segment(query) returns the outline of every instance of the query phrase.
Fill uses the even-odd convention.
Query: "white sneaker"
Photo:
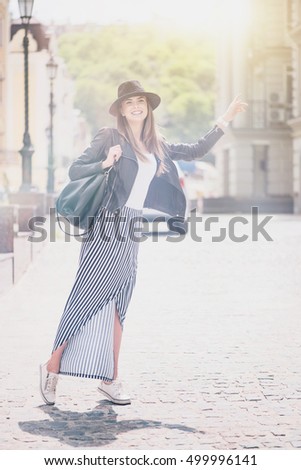
[[[47,370],[47,364],[43,364],[45,365],[40,365],[40,391],[43,399],[45,403],[49,405],[53,405],[55,404],[55,400],[56,386],[58,381],[59,375],[55,373],[49,372]]]
[[[131,404],[131,400],[130,398],[123,390],[121,382],[117,380],[113,380],[110,384],[106,384],[103,380],[98,387],[98,391],[106,396],[113,403],[122,405]]]

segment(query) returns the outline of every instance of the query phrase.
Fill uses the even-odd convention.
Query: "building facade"
[[[292,131],[289,124],[293,114],[293,54],[291,41],[287,27],[287,0],[242,0],[249,8],[248,22],[241,28],[229,28],[228,34],[224,34],[218,46],[217,114],[223,112],[227,104],[240,92],[250,105],[247,112],[237,117],[224,137],[216,147],[215,152],[219,177],[220,197],[234,199],[237,207],[247,201],[252,205],[257,204],[264,210],[280,212],[292,212],[294,192],[293,187],[293,152]]]
[[[8,0],[0,0],[0,166],[5,163],[6,155],[5,148],[6,150],[6,137],[7,133],[6,124],[6,114],[8,105],[7,98],[7,86],[8,82],[7,78],[8,70],[8,54],[9,32],[10,19],[8,5]],[[7,185],[7,183],[4,176],[0,171],[0,193]]]
[[[293,108],[292,117],[289,121],[292,130],[293,148],[293,185],[294,207],[295,213],[301,213],[301,0],[287,0],[287,25],[290,38],[292,43],[293,55],[292,69],[293,71]]]

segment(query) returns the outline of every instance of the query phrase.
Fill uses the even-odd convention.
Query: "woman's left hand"
[[[246,111],[248,104],[242,100],[241,95],[237,95],[227,108],[226,112],[222,115],[222,119],[227,122],[229,122],[233,120],[238,113]]]

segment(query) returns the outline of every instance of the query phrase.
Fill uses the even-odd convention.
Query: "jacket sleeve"
[[[69,176],[70,180],[76,180],[84,177],[91,176],[95,174],[103,172],[103,170],[100,162],[105,160],[110,143],[111,139],[111,132],[110,128],[101,128],[98,132],[93,139],[88,147],[84,151],[81,156],[74,161],[71,165],[69,169]]]
[[[209,151],[224,134],[223,130],[219,127],[215,126],[202,138],[195,143],[191,144],[180,143],[178,144],[167,144],[168,153],[171,159],[176,160],[184,160],[188,161],[201,158],[206,155]]]

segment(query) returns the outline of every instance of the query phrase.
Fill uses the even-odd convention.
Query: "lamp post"
[[[48,75],[50,82],[50,104],[49,102],[50,115],[49,141],[48,160],[48,168],[47,189],[47,193],[54,193],[54,164],[53,141],[53,118],[55,107],[53,96],[53,82],[56,77],[58,65],[55,62],[53,56],[51,56],[49,62],[46,64]]]
[[[25,34],[23,39],[24,59],[24,85],[25,107],[25,125],[23,137],[23,146],[20,152],[22,159],[22,184],[20,190],[23,191],[30,191],[32,184],[32,155],[34,151],[29,132],[29,94],[28,85],[29,81],[28,76],[29,76],[28,65],[28,49],[29,43],[28,34],[29,24],[32,14],[34,0],[18,0],[21,20],[25,30]]]

